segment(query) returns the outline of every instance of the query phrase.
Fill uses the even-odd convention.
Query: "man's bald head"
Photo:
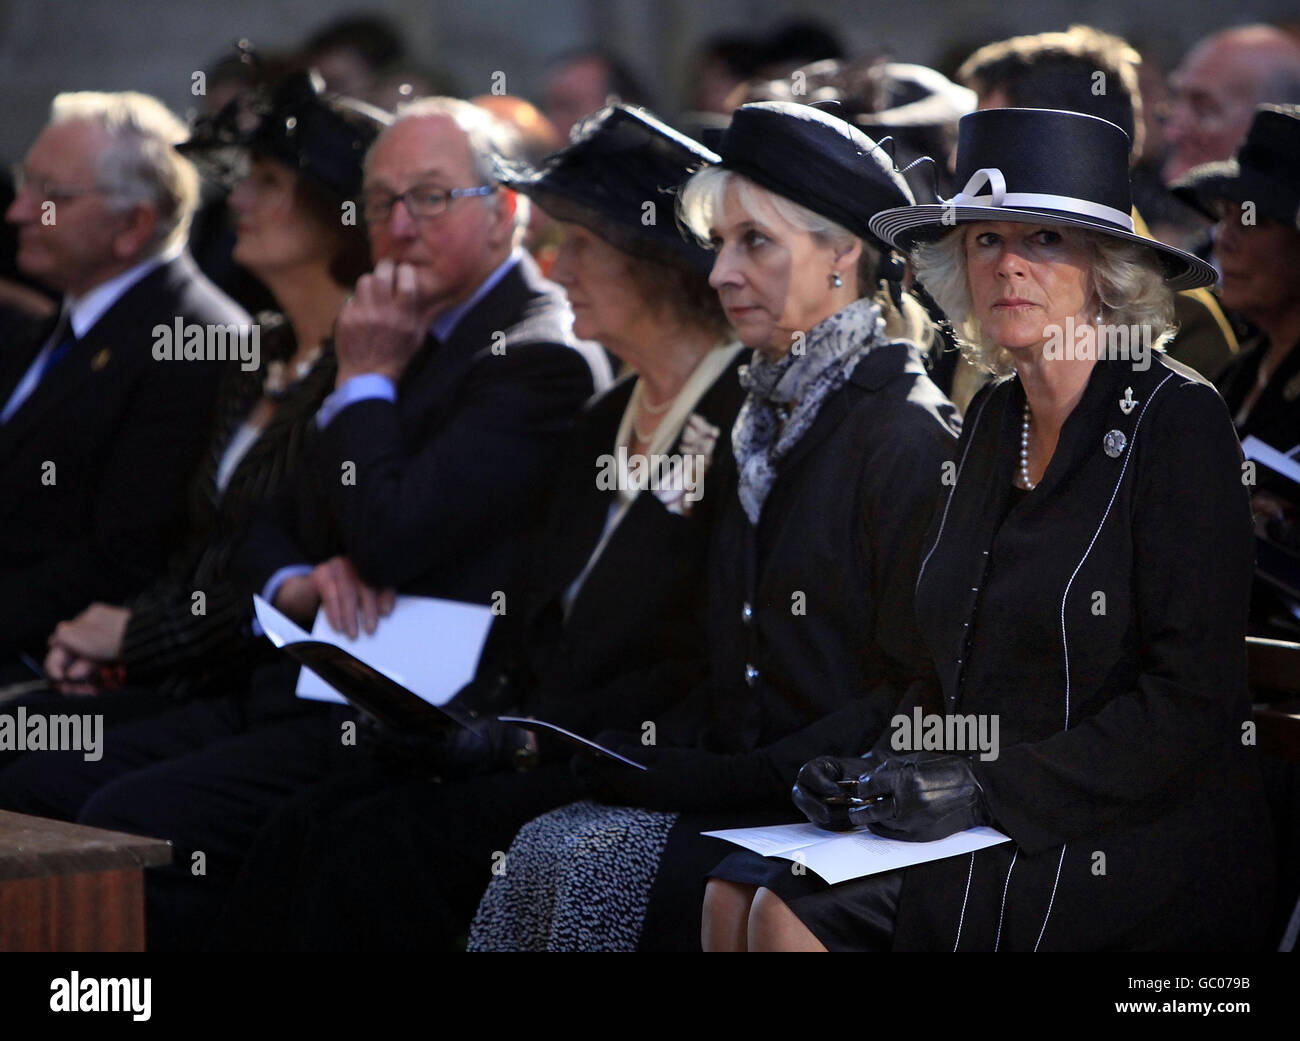
[[[1171,150],[1163,173],[1168,183],[1195,165],[1230,158],[1248,130],[1255,108],[1262,103],[1300,103],[1300,41],[1291,33],[1263,24],[1228,29],[1205,38],[1192,48],[1170,78],[1173,95],[1166,134]]]

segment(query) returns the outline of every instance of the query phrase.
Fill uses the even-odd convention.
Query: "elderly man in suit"
[[[182,492],[205,444],[218,375],[207,361],[158,361],[154,327],[247,328],[249,317],[202,276],[183,250],[197,196],[197,173],[171,146],[186,135],[185,128],[159,101],[141,94],[69,93],[55,97],[50,119],[17,171],[17,194],[5,217],[17,227],[20,269],[64,293],[60,314],[0,343],[0,526],[0,669],[8,675],[22,651],[43,657],[44,641],[55,625],[97,599],[116,601],[135,593],[160,567],[183,518]]]
[[[442,98],[417,101],[378,138],[368,158],[362,202],[377,263],[340,315],[336,336],[338,383],[316,418],[316,435],[296,476],[249,540],[243,555],[249,587],[305,622],[322,605],[337,630],[372,629],[394,590],[487,604],[514,589],[527,535],[537,522],[557,456],[584,401],[608,382],[608,365],[597,347],[573,339],[571,312],[560,288],[544,280],[518,243],[526,224],[526,203],[496,184],[493,157],[506,144],[495,118],[465,102]],[[173,867],[151,873],[148,890],[150,946],[193,947],[210,924],[246,848],[276,805],[361,752],[339,737],[351,711],[295,700],[292,662],[260,669],[248,691],[199,702],[106,732],[102,761],[58,753],[26,757],[0,775],[0,806],[169,838],[177,845]]]

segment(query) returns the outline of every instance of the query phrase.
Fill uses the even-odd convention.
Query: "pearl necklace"
[[[1027,399],[1024,406],[1022,426],[1020,454],[1020,474],[1023,485],[1026,490],[1034,490],[1035,484],[1030,480],[1028,460],[1029,459],[1030,409]]]
[[[676,400],[677,395],[673,395],[657,406],[648,405],[648,398],[644,391],[644,385],[639,381],[636,390],[636,411],[647,417],[655,417],[660,416],[666,412]],[[655,427],[648,434],[643,431],[639,422],[634,417],[633,424],[633,430],[640,442],[649,445],[658,424],[656,419]]]
[[[289,365],[284,361],[278,360],[269,362],[263,384],[263,393],[267,397],[278,401],[286,396],[291,386],[301,380],[309,373],[321,356],[323,348],[319,345],[293,365],[291,375]]]

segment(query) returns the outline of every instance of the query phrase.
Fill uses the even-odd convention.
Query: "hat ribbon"
[[[996,208],[1003,207],[1018,208],[1022,207],[1043,208],[1097,218],[1120,226],[1132,234],[1134,226],[1130,215],[1111,207],[1079,198],[1049,194],[1016,192],[1007,192],[1005,178],[998,168],[982,168],[973,173],[962,190],[949,200],[947,205],[959,206],[963,205]],[[976,194],[986,183],[990,194],[982,195]]]

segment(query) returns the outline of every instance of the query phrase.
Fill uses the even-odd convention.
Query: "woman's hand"
[[[805,763],[798,773],[792,794],[795,804],[812,823],[829,830],[848,830],[856,826],[849,814],[851,799],[856,798],[859,779],[869,774],[881,760],[873,752],[864,757],[844,757],[822,756]]]
[[[111,671],[104,667],[120,661],[124,635],[131,616],[131,609],[95,602],[72,620],[61,622],[49,639],[49,649],[44,664],[44,671],[58,692],[65,694],[95,694],[102,687],[114,686],[109,680]]]

